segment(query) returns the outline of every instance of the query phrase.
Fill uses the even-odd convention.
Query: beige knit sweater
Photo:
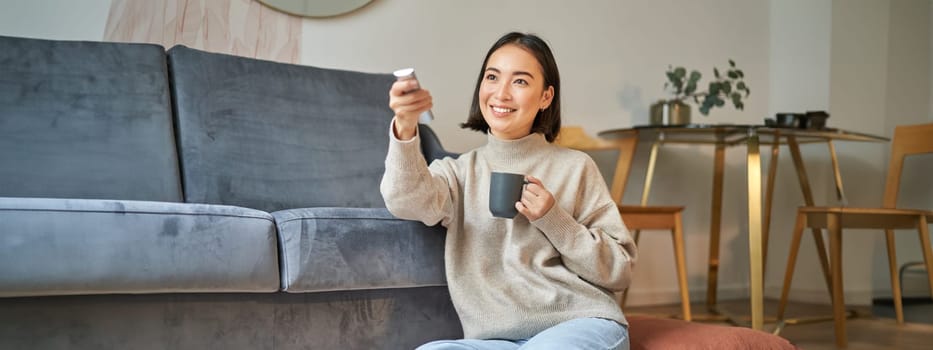
[[[399,141],[390,131],[390,143],[381,191],[389,211],[399,218],[421,221],[428,225],[440,223],[447,228],[445,251],[446,274],[451,298],[460,318],[466,338],[485,339],[525,339],[561,322],[580,317],[600,317],[626,323],[623,313],[612,297],[611,291],[620,291],[629,285],[632,266],[636,259],[636,247],[621,218],[595,163],[584,153],[552,145],[540,134],[533,134],[518,140],[504,141],[489,135],[487,145],[461,155],[458,159],[447,158],[435,161],[428,168],[420,151],[418,136],[409,141]],[[488,208],[489,178],[493,170],[537,176],[554,196],[556,203],[543,217],[530,223],[521,213],[514,219],[494,218]]]

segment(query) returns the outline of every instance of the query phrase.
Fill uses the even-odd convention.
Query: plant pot
[[[690,124],[690,115],[691,113],[690,106],[679,100],[660,100],[650,106],[650,119],[649,121],[651,125],[685,125]]]

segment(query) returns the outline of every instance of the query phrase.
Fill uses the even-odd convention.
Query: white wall
[[[884,128],[890,136],[896,126],[930,122],[930,105],[933,101],[931,87],[933,70],[931,66],[931,18],[929,10],[933,2],[928,0],[899,0],[890,2],[890,17],[885,111]],[[910,190],[902,190],[899,196],[898,205],[903,207],[918,208],[933,208],[933,184],[929,180],[933,170],[933,155],[909,157],[903,170],[901,188]],[[890,296],[890,283],[884,241],[876,232],[874,255],[874,274],[873,285],[877,296]],[[909,261],[922,261],[922,256],[916,231],[912,230],[899,230],[897,236],[897,249],[898,263],[902,264]],[[925,288],[919,291],[905,290],[905,293],[913,295],[928,295]],[[885,153],[885,167],[890,159]]]
[[[770,2],[770,50],[771,86],[770,115],[780,112],[803,112],[809,110],[829,110],[829,83],[832,0],[782,0]]]
[[[461,130],[457,125],[465,120],[480,64],[489,46],[502,34],[515,30],[537,33],[550,42],[561,70],[563,83],[563,111],[567,124],[584,124],[592,132],[646,122],[647,104],[663,96],[664,72],[668,64],[689,65],[710,74],[712,65],[724,66],[731,56],[744,68],[756,93],[750,100],[746,115],[724,110],[712,120],[747,121],[751,114],[761,115],[765,110],[767,97],[767,28],[759,25],[767,21],[767,8],[765,3],[730,0],[717,0],[701,2],[663,1],[623,1],[607,0],[578,3],[557,0],[537,1],[511,1],[483,0],[463,2],[410,0],[374,1],[358,12],[344,17],[305,21],[302,63],[310,65],[382,72],[414,65],[425,88],[430,89],[435,99],[434,113],[439,118],[433,126],[450,150],[461,152],[484,144],[485,136]]]
[[[780,0],[771,2],[770,42],[771,84],[770,117],[780,112],[805,112],[811,110],[824,110],[832,113],[828,123],[833,126],[842,117],[830,109],[830,84],[832,9],[832,0]],[[779,147],[778,168],[775,186],[766,275],[766,297],[779,298],[790,244],[790,238],[794,223],[795,208],[804,202],[797,175],[788,147]],[[829,161],[828,149],[821,145],[800,145],[804,155],[812,191],[819,204],[828,204],[824,199],[832,186],[831,168],[825,166]],[[798,267],[796,271],[791,298],[828,301],[819,270]],[[815,266],[818,262],[811,239],[807,238],[802,243],[797,266]],[[762,164],[771,164],[771,146],[762,147]],[[818,290],[816,298],[810,293],[804,294],[807,288]]]
[[[69,40],[102,40],[110,6],[111,0],[84,0],[78,1],[56,0],[0,0],[0,35]]]
[[[886,104],[885,132],[891,134],[897,125],[922,123],[928,119],[931,97],[930,80],[930,14],[927,10],[933,3],[929,0],[899,0],[890,2],[890,13],[891,19],[889,27]]]

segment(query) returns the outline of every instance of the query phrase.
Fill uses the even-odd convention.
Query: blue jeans
[[[507,349],[538,350],[552,349],[559,350],[579,349],[584,350],[629,350],[628,328],[615,321],[598,318],[580,318],[564,322],[547,329],[528,339],[512,340],[495,339],[485,340],[471,339],[434,341],[420,346],[415,350],[503,350]]]

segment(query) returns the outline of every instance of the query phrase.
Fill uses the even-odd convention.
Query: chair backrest
[[[637,134],[632,133],[631,137],[627,137],[610,140],[595,138],[586,134],[582,127],[576,126],[566,126],[561,128],[559,135],[555,141],[557,145],[586,152],[595,158],[601,152],[613,152],[615,162],[611,172],[603,171],[604,175],[609,181],[611,196],[616,203],[621,203],[637,144]]]
[[[892,144],[892,148],[886,180],[885,192],[883,202],[883,207],[888,208],[895,208],[897,200],[901,174],[904,161],[907,156],[920,154],[933,153],[933,122],[928,124],[908,125],[896,126]]]

